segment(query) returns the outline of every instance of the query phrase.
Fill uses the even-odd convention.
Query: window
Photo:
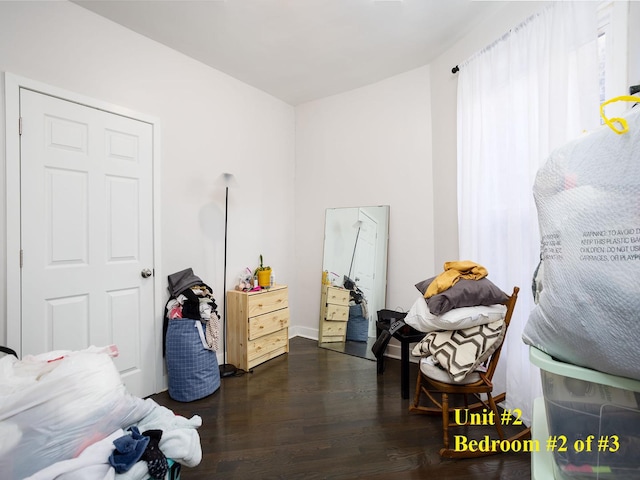
[[[598,57],[599,93],[601,102],[617,96],[629,94],[629,85],[627,69],[627,62],[628,42],[627,35],[628,31],[629,3],[625,1],[614,1],[609,0],[601,2],[598,11]],[[607,107],[607,116],[621,115],[630,105],[619,102]]]

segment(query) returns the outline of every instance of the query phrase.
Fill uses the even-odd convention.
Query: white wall
[[[418,294],[413,284],[433,274],[433,181],[432,170],[429,66],[425,66],[365,87],[296,107],[296,136],[295,221],[297,289],[293,302],[301,316],[295,319],[299,334],[317,338],[319,315],[325,212],[325,208],[383,205],[390,205],[387,307],[409,309]]]
[[[293,229],[294,201],[294,108],[277,99],[94,14],[71,2],[0,2],[0,72],[4,71],[157,117],[161,123],[162,215],[161,245],[162,263],[159,267],[165,286],[167,274],[189,267],[213,288],[217,301],[222,302],[224,190],[214,187],[215,180],[223,172],[234,172],[240,186],[230,191],[229,218],[228,287],[246,266],[256,267],[261,252],[281,283],[293,282],[295,269],[291,253],[295,246],[293,236],[285,234]],[[0,238],[6,238],[4,162],[17,160],[5,158],[4,118],[3,114],[0,123]],[[6,340],[6,302],[19,300],[6,298],[6,259],[2,255],[0,264],[0,345]],[[0,111],[5,111],[3,94]],[[164,298],[159,300],[159,308],[164,307]]]

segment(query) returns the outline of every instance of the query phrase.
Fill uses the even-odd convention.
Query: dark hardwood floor
[[[204,421],[199,431],[203,453],[202,463],[194,468],[182,468],[181,480],[350,479],[392,480],[397,479],[530,479],[530,453],[508,453],[476,459],[444,460],[437,454],[442,442],[440,418],[408,413],[409,400],[402,400],[400,393],[400,366],[398,360],[388,359],[384,374],[376,375],[376,362],[320,348],[315,341],[295,336],[290,343],[290,352],[255,368],[253,373],[222,379],[220,389],[209,397],[190,403],[174,402],[165,391],[150,398],[184,416],[200,415]],[[417,371],[412,371],[411,378],[415,380]]]

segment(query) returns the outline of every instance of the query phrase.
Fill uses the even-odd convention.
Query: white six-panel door
[[[153,129],[151,124],[21,88],[20,95],[20,115],[22,120],[21,149],[21,246],[23,254],[22,276],[21,321],[22,355],[65,349],[77,350],[92,345],[116,344],[121,354],[114,360],[129,391],[140,397],[155,392],[154,279],[146,275],[153,270],[153,206],[152,201]]]
[[[353,272],[352,275],[353,279],[358,279],[356,283],[362,292],[367,302],[368,307],[369,331],[369,336],[374,336],[377,300],[374,298],[375,292],[376,245],[378,225],[375,220],[360,209],[358,213],[358,220],[362,222],[359,233],[354,258]]]

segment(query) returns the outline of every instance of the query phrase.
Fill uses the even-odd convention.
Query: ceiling
[[[480,20],[498,10],[506,2],[478,0],[143,0],[72,0],[83,7],[287,102],[294,105],[354,89],[427,64],[465,35]]]

